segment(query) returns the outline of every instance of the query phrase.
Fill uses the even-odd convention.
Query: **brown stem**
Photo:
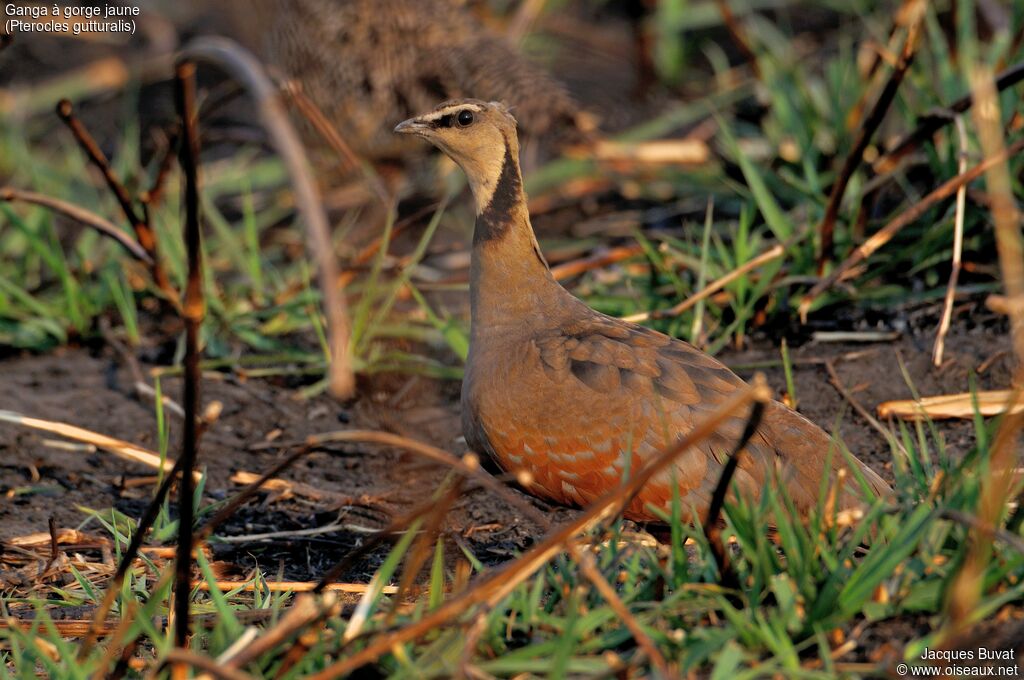
[[[825,263],[831,259],[834,243],[834,230],[843,196],[855,170],[860,166],[864,152],[885,116],[913,59],[922,12],[909,26],[900,57],[883,89],[871,110],[865,118],[852,147],[844,162],[837,179],[832,188],[827,204],[825,214],[817,229],[820,239],[819,272],[823,269]]]
[[[151,260],[150,268],[154,282],[172,304],[178,306],[177,293],[171,284],[160,262],[155,234],[150,225],[136,210],[126,188],[117,176],[106,157],[84,125],[75,117],[72,102],[63,98],[58,104],[56,110],[59,117],[67,125],[78,144],[96,168],[100,170],[108,187],[115,196],[126,218],[131,225],[139,244],[147,253]]]
[[[171,130],[167,137],[167,142],[155,177],[150,189],[143,194],[142,199],[144,203],[151,211],[161,203],[166,180],[172,167],[177,153],[180,131],[176,128]]]
[[[79,206],[35,192],[25,191],[11,187],[0,187],[0,201],[12,202],[17,201],[48,208],[69,218],[94,229],[106,236],[114,240],[127,250],[134,258],[148,265],[152,265],[153,260],[147,252],[134,240],[108,220]]]
[[[179,488],[179,531],[176,561],[176,579],[174,591],[175,611],[175,638],[177,646],[184,648],[188,641],[194,510],[193,498],[194,482],[192,475],[197,457],[197,415],[199,411],[200,370],[199,365],[199,330],[206,310],[202,287],[202,266],[200,246],[198,175],[199,134],[195,108],[195,65],[184,60],[176,66],[175,89],[176,103],[181,123],[183,137],[179,157],[185,181],[185,238],[188,267],[188,278],[183,307],[183,316],[186,333],[186,344],[184,362],[184,383],[182,403],[185,412],[182,453],[180,459],[184,473]]]

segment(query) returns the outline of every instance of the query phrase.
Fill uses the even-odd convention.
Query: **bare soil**
[[[201,443],[201,466],[207,471],[206,499],[221,500],[241,488],[229,478],[238,471],[263,472],[291,451],[284,445],[312,434],[347,428],[384,429],[420,439],[461,455],[465,448],[460,437],[457,383],[394,375],[363,383],[359,402],[344,406],[326,397],[298,401],[295,389],[281,381],[242,379],[224,373],[207,375],[203,385],[203,401],[220,400],[224,410]],[[314,578],[394,516],[429,498],[447,471],[404,452],[373,446],[342,444],[309,455],[281,477],[309,485],[321,495],[280,500],[265,496],[250,503],[218,534],[245,535],[295,531],[339,522],[345,529],[312,536],[285,536],[219,547],[218,556],[246,567],[258,562],[264,570],[293,579]],[[946,363],[938,370],[930,365],[932,335],[912,334],[893,342],[870,344],[831,344],[810,342],[791,351],[799,410],[826,428],[837,428],[849,447],[890,481],[893,477],[888,443],[857,414],[830,383],[823,360],[831,360],[847,390],[869,411],[884,400],[910,398],[913,393],[900,373],[900,359],[920,395],[944,394],[969,390],[969,374],[984,369],[976,379],[979,390],[1008,387],[1012,367],[1003,329],[958,325],[948,335]],[[102,451],[71,451],[54,445],[55,436],[0,422],[0,541],[45,530],[51,516],[59,527],[78,527],[89,520],[81,508],[115,508],[137,518],[152,494],[153,484],[132,485],[154,471]],[[135,396],[130,373],[112,347],[67,349],[45,355],[15,355],[0,361],[0,408],[33,417],[69,423],[156,450],[158,446],[154,405]],[[447,520],[447,531],[457,533],[487,562],[501,561],[526,546],[543,531],[518,510],[478,488],[461,498]],[[948,450],[962,455],[974,445],[974,425],[966,421],[944,421],[936,424]],[[724,351],[722,358],[749,379],[755,365],[778,360],[778,349],[765,346],[740,352]],[[786,386],[781,366],[763,370],[779,396]],[[171,414],[170,456],[177,456],[181,420]],[[178,378],[163,378],[164,393],[175,399],[182,389]],[[359,572],[372,573],[377,561],[371,558]],[[569,510],[550,508],[554,522]]]

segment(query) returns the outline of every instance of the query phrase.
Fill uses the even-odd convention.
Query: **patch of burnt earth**
[[[908,330],[893,341],[857,343],[832,343],[812,340],[790,350],[798,411],[829,431],[836,431],[851,451],[891,481],[893,477],[890,446],[850,405],[831,383],[825,362],[830,360],[844,386],[861,405],[874,415],[879,404],[886,401],[914,398],[914,390],[922,396],[970,392],[972,376],[977,390],[1009,389],[1015,363],[1003,324],[957,324],[951,329],[946,340],[942,367],[931,365],[935,326],[925,326],[928,330]],[[718,356],[747,380],[759,371],[764,373],[776,396],[781,399],[786,386],[780,351],[774,345],[769,347],[756,347],[742,352],[724,351]],[[934,422],[950,454],[963,455],[973,447],[976,441],[973,422],[965,420],[943,420]],[[904,380],[901,361],[911,382]]]
[[[330,444],[302,459],[279,477],[305,485],[305,491],[290,498],[260,493],[215,533],[233,541],[215,544],[216,558],[236,563],[241,574],[257,566],[272,578],[280,572],[292,580],[314,579],[395,517],[430,499],[449,471],[398,449],[352,444]],[[201,440],[199,464],[208,474],[203,504],[223,500],[242,488],[230,478],[240,470],[260,474],[291,453],[308,435],[341,429],[384,429],[431,443],[459,455],[465,452],[459,425],[457,383],[388,375],[363,381],[360,401],[349,409],[326,397],[300,401],[286,381],[240,380],[231,374],[206,372],[201,389],[203,404],[220,401],[224,410]],[[81,508],[103,510],[113,508],[138,519],[154,491],[154,470],[104,451],[72,450],[52,443],[61,437],[0,421],[0,541],[45,530],[51,516],[59,527],[80,527],[89,517]],[[44,355],[18,354],[0,361],[0,409],[81,427],[153,450],[159,449],[155,408],[151,400],[140,400],[134,395],[133,378],[112,348],[67,349]],[[543,531],[503,501],[477,487],[458,500],[446,520],[445,531],[461,538],[486,563],[501,562],[529,544]],[[354,567],[344,578],[366,582],[389,548],[384,546]],[[175,458],[180,450],[181,419],[165,409],[170,427],[169,457]],[[163,377],[163,394],[175,400],[180,399],[181,379]],[[459,555],[458,545],[450,543],[449,556]],[[338,531],[316,531],[335,524]],[[555,520],[567,510],[552,511]]]
[[[392,519],[429,500],[449,471],[406,451],[377,446],[332,443],[302,459],[280,477],[306,485],[308,493],[285,498],[262,492],[217,532],[217,536],[264,536],[216,545],[217,558],[236,563],[242,572],[257,566],[273,577],[282,569],[288,579],[312,579]],[[288,381],[242,380],[228,373],[207,373],[202,386],[202,402],[221,401],[224,411],[200,442],[200,464],[209,474],[204,502],[223,500],[242,488],[230,479],[238,471],[261,473],[289,454],[310,434],[352,428],[385,430],[432,444],[459,456],[466,452],[459,420],[458,383],[404,375],[380,375],[361,380],[359,401],[347,408],[326,397],[302,401]],[[978,372],[978,390],[1008,387],[1013,364],[1005,334],[997,328],[959,324],[949,333],[944,367],[935,370],[930,364],[932,333],[908,332],[894,342],[866,344],[808,342],[792,350],[799,411],[828,429],[835,427],[853,451],[891,480],[891,457],[886,441],[860,418],[830,384],[823,361],[832,361],[844,385],[870,411],[883,401],[913,396],[899,369],[900,357],[920,394],[927,395],[968,391],[972,372]],[[60,527],[77,527],[88,517],[78,506],[100,510],[113,507],[137,518],[153,492],[152,470],[102,451],[72,451],[49,443],[60,437],[0,422],[0,540],[44,530],[51,515]],[[0,359],[0,409],[75,425],[153,449],[159,448],[153,402],[136,399],[131,375],[111,348],[60,350],[44,356],[23,354]],[[455,538],[485,563],[501,562],[533,544],[545,531],[510,504],[471,484],[445,518],[450,558],[461,554]],[[721,358],[747,378],[762,369],[778,396],[786,385],[781,366],[753,368],[780,359],[774,343],[752,349],[722,352]],[[973,425],[965,421],[943,421],[936,424],[949,451],[961,455],[975,444]],[[387,546],[358,565],[344,578],[358,580],[374,572]],[[522,494],[556,524],[573,516],[574,510],[547,506]],[[179,454],[181,421],[169,412],[171,458]],[[164,394],[176,400],[182,390],[179,378],[163,378]]]

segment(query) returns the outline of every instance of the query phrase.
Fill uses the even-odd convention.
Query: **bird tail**
[[[763,423],[768,439],[790,470],[791,479],[801,487],[799,495],[810,505],[815,503],[823,474],[828,474],[830,482],[827,500],[839,511],[846,510],[863,509],[878,497],[887,498],[894,492],[881,476],[853,455],[846,455],[830,435],[798,413],[777,402],[773,402],[768,408]],[[855,466],[869,489],[864,490],[851,466]],[[825,460],[831,459],[830,469],[825,471]]]

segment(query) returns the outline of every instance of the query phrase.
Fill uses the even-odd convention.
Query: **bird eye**
[[[472,124],[474,120],[473,112],[469,110],[463,110],[459,112],[457,119],[460,126],[464,127],[468,126]]]

